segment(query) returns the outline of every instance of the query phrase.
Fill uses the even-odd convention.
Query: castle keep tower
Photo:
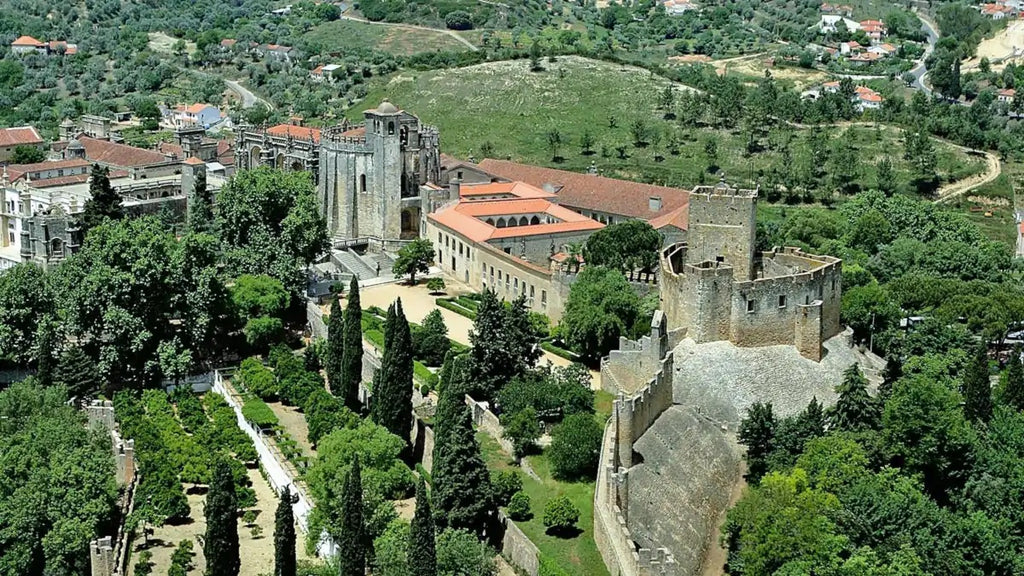
[[[722,182],[712,187],[697,187],[690,196],[687,260],[691,262],[711,261],[724,262],[731,266],[735,280],[753,280],[756,225],[756,190],[738,190],[730,188]]]

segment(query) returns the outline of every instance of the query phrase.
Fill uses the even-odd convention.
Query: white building
[[[837,32],[837,27],[841,21],[848,31],[852,32],[860,29],[861,25],[857,22],[837,14],[827,14],[821,16],[817,26],[820,32],[824,34],[833,33]]]

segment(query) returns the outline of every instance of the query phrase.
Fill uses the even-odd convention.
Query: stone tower
[[[731,188],[722,182],[714,186],[698,187],[691,193],[689,203],[689,217],[687,261],[693,264],[704,261],[724,262],[732,267],[735,281],[753,280],[756,225],[756,190],[739,190]]]

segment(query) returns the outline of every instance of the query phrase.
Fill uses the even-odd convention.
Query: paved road
[[[932,92],[931,89],[925,84],[924,79],[927,73],[925,61],[932,52],[938,39],[939,34],[936,25],[928,18],[918,13],[916,15],[922,23],[922,31],[927,35],[927,45],[919,63],[909,71],[915,78],[912,86],[924,92],[930,96]]]
[[[372,21],[362,18],[349,15],[341,15],[340,19],[350,20],[369,24],[406,29],[412,29],[428,31],[446,34],[464,45],[469,49],[473,51],[479,51],[478,47],[453,31],[449,30],[402,23],[395,23]]]
[[[274,106],[267,101],[260,98],[240,84],[239,82],[225,79],[225,82],[231,91],[237,94],[242,100],[243,108],[250,108],[258,102],[267,107],[268,109],[273,110]]]

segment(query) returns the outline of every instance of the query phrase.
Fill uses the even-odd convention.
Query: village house
[[[0,129],[0,163],[4,163],[8,162],[15,149],[20,146],[26,146],[45,151],[45,143],[36,128],[29,126],[16,127]]]
[[[997,100],[1001,103],[1010,104],[1012,103],[1016,95],[1015,89],[1010,88],[1008,89],[1002,89],[997,92],[996,96]]]
[[[688,0],[664,0],[662,3],[665,9],[666,14],[670,16],[676,16],[681,15],[688,11],[698,9],[698,6],[694,3]]]
[[[335,64],[327,64],[318,66],[310,72],[310,78],[315,82],[329,82],[333,83],[335,79],[334,75],[337,70],[343,70],[343,66]]]
[[[24,54],[34,53],[50,55],[73,55],[77,53],[77,45],[61,40],[57,40],[45,42],[41,41],[30,36],[23,35],[12,42],[11,46],[12,52],[19,55]]]
[[[981,14],[995,20],[1000,20],[1010,16],[1012,11],[1011,8],[1004,4],[996,3],[988,3],[981,6]]]
[[[827,34],[836,33],[841,23],[848,31],[852,32],[860,29],[860,23],[840,15],[822,15],[817,26],[819,30],[822,34]]]
[[[852,16],[853,10],[851,6],[847,5],[835,5],[827,3],[820,4],[819,10],[824,13],[829,14],[837,14],[848,17]]]
[[[878,43],[887,33],[887,29],[883,21],[877,20],[862,20],[859,24],[861,30],[871,39],[873,43]]]
[[[173,127],[194,126],[200,126],[204,128],[209,128],[214,125],[220,123],[226,116],[220,109],[213,105],[202,103],[187,105],[179,105],[174,108],[167,111],[167,115]]]

